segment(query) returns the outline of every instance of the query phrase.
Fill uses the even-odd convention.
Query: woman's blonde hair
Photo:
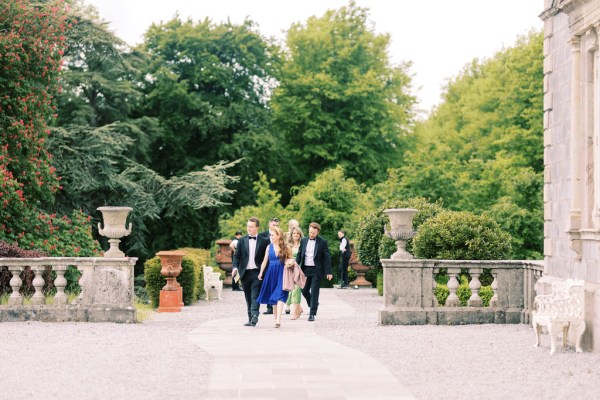
[[[293,237],[294,230],[297,230],[299,232],[300,236],[300,238],[303,238],[304,236],[302,229],[298,226],[294,226],[290,231],[286,232],[286,240],[289,247],[293,247],[294,244]]]

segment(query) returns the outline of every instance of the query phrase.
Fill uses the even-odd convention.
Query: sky
[[[543,10],[544,0],[355,0],[356,5],[369,9],[369,20],[376,33],[389,33],[391,40],[388,52],[392,63],[413,62],[408,72],[413,76],[414,95],[418,98],[418,108],[425,114],[441,102],[442,89],[449,79],[457,76],[465,66],[475,58],[481,60],[493,57],[495,53],[515,44],[518,36],[525,35],[532,29],[541,30],[544,24],[538,16]],[[101,18],[109,23],[109,28],[119,37],[131,45],[140,44],[143,35],[152,23],[166,22],[178,13],[181,19],[202,20],[207,17],[215,23],[230,21],[238,25],[247,17],[258,24],[258,29],[263,35],[283,41],[287,29],[295,22],[303,23],[311,16],[321,17],[328,9],[338,9],[349,4],[349,0],[83,0],[98,9]]]

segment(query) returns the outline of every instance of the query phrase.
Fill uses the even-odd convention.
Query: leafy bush
[[[136,301],[143,304],[150,304],[150,298],[146,289],[146,283],[144,274],[140,274],[134,278],[134,290]]]
[[[446,284],[437,283],[434,292],[434,296],[436,297],[438,304],[442,306],[446,304],[445,303],[450,292]]]
[[[510,256],[511,250],[511,240],[510,235],[502,230],[496,222],[486,215],[478,215],[468,212],[445,211],[440,213],[424,222],[413,240],[413,250],[416,257],[428,259],[478,260],[504,259]]]
[[[456,290],[456,294],[458,297],[460,302],[460,306],[467,306],[468,303],[467,303],[472,293],[472,292],[469,286],[469,282],[467,277],[463,275],[461,276],[460,277],[460,284],[458,288]]]
[[[205,265],[208,266],[212,264],[213,260],[210,251],[205,249],[191,248],[183,248],[179,250],[187,252],[186,257],[193,259],[197,267],[195,268],[196,280],[195,301],[199,299],[205,294],[204,289],[204,279],[202,267]],[[225,272],[219,268],[216,268],[217,272],[223,273],[221,279],[225,279]],[[214,266],[212,270],[215,270]]]
[[[459,278],[461,283],[457,289],[456,292],[460,302],[460,306],[468,306],[468,301],[472,293],[471,289],[469,287],[469,281],[467,275],[460,275]],[[446,283],[441,283],[438,281],[434,293],[439,305],[445,305],[447,298],[450,293]],[[483,306],[485,307],[489,306],[489,303],[494,294],[491,286],[480,286],[479,295],[483,301]]]
[[[377,284],[376,282],[378,294],[381,296],[383,296],[383,271],[378,271],[377,276]]]
[[[490,305],[489,304],[491,300],[494,295],[494,293],[491,287],[492,286],[482,286],[479,291],[479,295],[483,301],[483,305],[486,307]]]

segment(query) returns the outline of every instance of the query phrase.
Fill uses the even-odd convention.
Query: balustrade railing
[[[529,323],[531,312],[534,308],[535,284],[543,273],[543,261],[520,261],[504,260],[484,261],[428,260],[382,260],[384,271],[384,308],[380,311],[379,322],[383,324],[464,324],[487,323]],[[449,276],[447,285],[449,294],[444,305],[439,305],[434,293],[437,285],[435,277],[444,268]],[[459,275],[464,268],[470,276],[469,287],[472,293],[465,306],[461,308],[457,290],[459,286]],[[489,270],[493,278],[491,285],[494,294],[487,307],[483,307],[483,301],[480,295],[481,283],[480,278],[485,270]]]
[[[133,270],[137,258],[61,257],[42,257],[38,258],[0,258],[0,268],[7,267],[12,275],[9,284],[12,290],[8,299],[8,305],[0,305],[0,322],[5,321],[40,320],[44,321],[135,322],[136,312],[134,305]],[[79,280],[81,292],[75,300],[69,303],[65,289],[67,285],[65,274],[69,266],[75,266],[82,274]],[[30,300],[26,303],[20,290],[24,283],[20,276],[26,267],[30,268],[34,275],[32,283],[35,290]],[[49,267],[56,275],[52,282],[57,291],[47,305],[43,289],[46,284],[44,273]]]

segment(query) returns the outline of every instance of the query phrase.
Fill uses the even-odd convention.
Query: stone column
[[[582,94],[581,67],[581,42],[579,36],[573,36],[569,42],[571,46],[571,56],[572,60],[571,73],[571,116],[570,159],[572,164],[571,181],[571,206],[569,212],[569,221],[568,232],[571,249],[577,253],[578,259],[581,255],[581,243],[580,239],[582,196],[582,164],[581,123],[581,98]]]

